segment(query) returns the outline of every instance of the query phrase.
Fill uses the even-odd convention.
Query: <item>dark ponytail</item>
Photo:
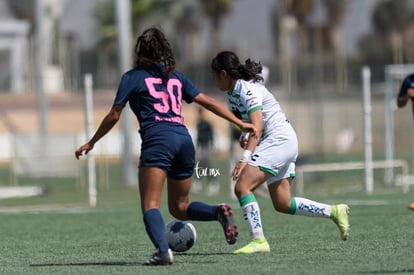
[[[212,60],[211,67],[213,72],[218,73],[222,70],[224,70],[228,73],[231,78],[236,79],[242,79],[246,81],[252,81],[254,82],[263,81],[263,77],[260,74],[262,70],[262,65],[250,59],[246,60],[245,64],[241,64],[237,55],[230,51],[224,51],[219,53],[218,53],[216,57]]]
[[[135,55],[134,66],[137,67],[141,66],[144,67],[155,67],[159,64],[163,64],[164,68],[163,69],[165,73],[170,73],[174,71],[175,67],[175,60],[170,44],[166,38],[164,34],[160,29],[154,27],[146,30],[137,38],[135,49]]]

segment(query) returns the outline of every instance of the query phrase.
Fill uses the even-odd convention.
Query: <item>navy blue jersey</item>
[[[125,106],[128,101],[132,110],[136,116],[140,125],[141,133],[153,126],[162,124],[179,125],[183,125],[184,121],[181,114],[182,108],[182,101],[184,100],[188,103],[192,102],[195,97],[201,92],[193,85],[193,83],[181,73],[177,71],[167,76],[162,75],[161,71],[155,68],[151,69],[146,69],[134,68],[123,75],[113,104]]]
[[[404,79],[402,83],[400,88],[399,97],[402,97],[407,95],[407,93],[408,89],[413,88],[414,88],[414,74],[411,74],[404,78]],[[412,105],[412,110],[414,114],[414,105],[413,103]],[[414,103],[414,98],[410,97],[411,101]]]
[[[149,69],[135,68],[125,73],[122,77],[113,105],[120,105],[125,106],[127,101],[136,116],[140,125],[140,132],[142,141],[139,167],[158,167],[164,170],[168,176],[177,179],[182,179],[191,177],[194,170],[195,156],[194,144],[190,135],[187,129],[184,125],[184,120],[181,114],[183,100],[190,104],[200,92],[183,74],[177,71],[169,75],[162,74],[160,70],[156,68]]]

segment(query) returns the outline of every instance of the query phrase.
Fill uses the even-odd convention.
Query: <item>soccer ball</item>
[[[176,219],[169,222],[166,226],[166,237],[170,247],[173,251],[178,252],[183,252],[189,250],[194,244],[196,240],[196,232],[195,228],[192,224],[188,222]]]

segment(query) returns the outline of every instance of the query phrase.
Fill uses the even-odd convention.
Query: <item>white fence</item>
[[[304,193],[304,174],[314,172],[344,171],[351,170],[361,170],[366,168],[366,162],[343,162],[341,163],[330,163],[310,164],[297,166],[296,173],[296,178],[297,182],[296,187],[296,191],[299,195]],[[402,184],[404,193],[409,191],[409,185],[414,183],[409,181],[408,172],[409,167],[407,161],[403,160],[395,160],[391,161],[372,161],[372,168],[375,169],[380,168],[384,169],[393,168],[401,168],[401,177],[402,181],[396,181],[395,180],[396,184]],[[369,183],[365,182],[367,192],[371,187],[366,186]]]
[[[16,134],[13,139],[14,143],[14,155],[12,165],[14,175],[19,176],[42,177],[80,177],[80,165],[74,156],[74,149],[78,145],[77,140],[75,135],[65,134],[59,135],[55,134],[42,137],[38,135],[30,135]]]

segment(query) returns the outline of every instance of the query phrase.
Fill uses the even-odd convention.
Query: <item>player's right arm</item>
[[[253,137],[258,137],[258,132],[257,128],[253,125],[249,123],[244,122],[239,119],[223,105],[217,100],[202,93],[199,93],[195,98],[194,96],[194,101],[215,114],[233,123],[238,126],[241,130],[251,132]]]
[[[91,139],[85,144],[81,146],[75,151],[75,155],[78,160],[80,156],[86,154],[91,150],[92,150],[96,142],[99,140],[109,132],[119,120],[124,106],[120,105],[114,105],[109,112],[104,118],[100,124],[100,125]]]
[[[261,134],[260,134],[254,139],[248,138],[246,144],[241,144],[245,150],[242,157],[238,163],[235,166],[232,172],[232,179],[235,180],[237,179],[247,164],[258,143],[261,136]],[[253,125],[257,128],[259,133],[262,133],[263,129],[263,117],[262,110],[259,109],[249,114],[249,119]]]

